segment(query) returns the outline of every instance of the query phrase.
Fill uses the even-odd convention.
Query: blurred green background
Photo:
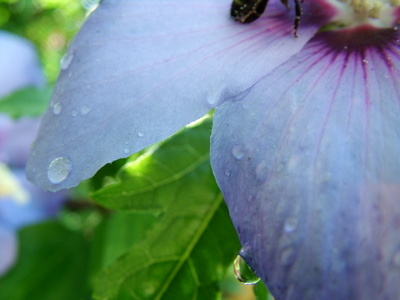
[[[98,0],[29,0],[0,0],[0,29],[8,31],[27,38],[34,43],[39,52],[41,61],[47,77],[50,82],[54,82],[57,77],[59,69],[59,62],[69,43],[80,27],[88,13],[97,6]]]

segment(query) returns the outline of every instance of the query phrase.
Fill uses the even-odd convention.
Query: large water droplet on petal
[[[70,65],[74,57],[73,53],[72,52],[68,52],[61,58],[60,62],[60,66],[62,70],[67,70]]]
[[[50,163],[50,164],[47,171],[48,178],[53,184],[57,184],[60,183],[66,179],[69,175],[71,171],[72,167],[71,160],[66,157],[59,157],[55,159]]]
[[[253,285],[259,282],[260,278],[256,276],[254,272],[251,268],[246,262],[239,254],[235,259],[234,264],[234,273],[237,279],[242,283],[248,285]]]
[[[59,115],[61,113],[62,109],[62,105],[61,103],[58,103],[54,104],[53,108],[53,112],[55,115]]]
[[[244,155],[244,146],[242,145],[237,145],[232,148],[232,152],[233,156],[237,159],[242,159]]]

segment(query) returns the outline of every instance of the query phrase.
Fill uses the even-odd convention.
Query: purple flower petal
[[[169,136],[188,123],[202,116],[212,108],[226,100],[235,97],[303,47],[321,25],[328,20],[326,10],[319,10],[315,3],[308,9],[313,20],[305,18],[299,30],[297,39],[293,37],[293,17],[278,0],[269,4],[266,14],[254,23],[246,25],[236,23],[229,15],[231,1],[200,0],[115,1],[105,0],[86,22],[61,63],[62,71],[52,99],[52,103],[45,116],[28,165],[28,178],[41,187],[52,191],[70,187],[91,176],[104,164],[138,151],[147,146]]]
[[[66,199],[66,192],[59,192],[55,193],[43,191],[27,181],[24,175],[24,170],[20,169],[21,170],[13,170],[14,179],[16,180],[25,196],[27,197],[22,199],[16,199],[14,195],[4,196],[0,196],[0,220],[9,227],[15,229],[44,220],[45,219],[51,218],[56,216]]]
[[[0,97],[3,97],[15,90],[32,85],[40,85],[44,83],[43,74],[40,67],[35,49],[30,42],[22,38],[0,30],[0,67],[1,65],[0,74]]]
[[[251,88],[245,100],[225,102],[216,112],[212,141],[212,163],[217,180],[228,204],[233,221],[245,248],[245,258],[255,271],[266,283],[277,299],[399,299],[400,295],[400,51],[400,32],[391,29],[381,30],[366,27],[355,30],[319,33],[304,49]]]
[[[18,242],[15,233],[11,230],[1,224],[0,225],[0,254],[1,252],[0,259],[0,276],[6,272],[13,264],[16,258],[17,248]]]
[[[0,115],[0,162],[7,164],[13,167],[24,167],[27,161],[29,154],[31,145],[35,137],[39,127],[40,119],[22,119],[15,121],[4,115]]]

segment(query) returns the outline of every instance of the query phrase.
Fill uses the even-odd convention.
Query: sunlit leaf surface
[[[93,196],[103,204],[115,208],[153,213],[157,220],[149,229],[143,239],[137,242],[122,256],[106,268],[98,278],[95,287],[95,299],[119,299],[128,295],[133,299],[218,299],[220,295],[219,281],[225,276],[227,266],[231,264],[238,250],[239,246],[220,192],[212,176],[208,155],[211,120],[207,119],[200,125],[196,125],[185,129],[155,149],[151,149],[136,161],[127,164],[119,174],[120,182],[105,187]]]
[[[95,286],[95,299],[119,299],[127,294],[133,299],[218,299],[220,295],[219,281],[224,277],[227,266],[233,261],[239,246],[220,192],[212,176],[208,154],[211,122],[208,117],[202,124],[190,126],[162,144],[156,149],[151,149],[134,162],[127,163],[119,174],[120,182],[107,186],[94,194],[94,198],[108,207],[154,213],[157,218],[143,239],[132,246],[127,253],[111,264],[99,277]]]

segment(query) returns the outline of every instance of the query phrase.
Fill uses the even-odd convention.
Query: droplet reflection
[[[251,268],[246,262],[239,254],[235,259],[234,264],[234,273],[237,279],[242,283],[248,285],[253,285],[259,282],[260,278],[256,276],[254,272]]]
[[[396,267],[400,267],[400,250],[395,254],[394,259],[394,263]]]
[[[61,58],[60,62],[60,66],[62,70],[67,70],[70,65],[72,61],[74,56],[72,52],[68,52]]]
[[[59,157],[55,159],[50,163],[50,164],[47,171],[48,178],[53,184],[57,184],[60,183],[66,179],[69,175],[70,174],[72,165],[70,160],[66,157]]]
[[[237,159],[239,160],[243,158],[244,154],[244,146],[242,145],[237,145],[233,147],[232,152],[233,156]]]
[[[62,109],[62,105],[61,103],[58,103],[54,104],[53,108],[53,112],[55,115],[59,115],[61,113]]]
[[[295,231],[298,225],[298,219],[294,217],[290,217],[285,221],[284,228],[285,232],[289,233]]]
[[[83,106],[82,108],[81,106],[80,113],[83,117],[84,116],[88,114],[91,110],[91,108],[86,106]]]

